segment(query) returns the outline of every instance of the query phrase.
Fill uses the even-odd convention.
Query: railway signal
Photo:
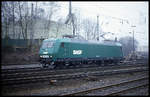
[[[69,13],[67,17],[67,21],[66,19],[65,24],[69,24],[67,23],[71,22],[73,29],[73,35],[75,35],[75,22],[74,24],[75,20],[75,16],[72,12],[71,0],[69,3]]]

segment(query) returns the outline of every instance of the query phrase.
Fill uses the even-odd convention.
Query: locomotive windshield
[[[42,47],[43,48],[49,48],[53,47],[54,43],[55,42],[49,41],[45,41],[47,42],[43,42]]]

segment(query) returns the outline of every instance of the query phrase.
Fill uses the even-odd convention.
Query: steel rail
[[[123,90],[116,92],[111,93],[107,95],[104,96],[108,96],[119,95],[119,93],[121,93],[132,90],[142,87],[145,87],[149,85],[148,83],[146,84],[145,84],[133,87]]]
[[[37,69],[39,70],[35,69],[32,69],[31,71],[31,68],[29,72],[27,68],[27,71],[23,71],[19,72],[15,71],[17,72],[2,72],[1,76],[3,77],[4,76],[12,76],[17,75],[15,76],[19,75],[17,76],[22,75],[26,75],[24,74],[29,75],[32,73],[36,74],[37,73],[47,73],[52,72],[50,73],[54,72],[55,74],[56,70],[58,72],[63,72],[68,71],[66,72],[75,71],[87,69],[85,70],[91,70],[95,68],[97,69],[102,68],[106,69],[106,68],[110,69],[108,68],[124,68],[129,67],[133,67],[137,66],[135,67],[143,66],[147,66],[145,65],[119,65],[115,66],[108,66],[104,67],[106,66],[102,67],[93,67],[89,68],[91,67],[81,68],[66,69],[57,70],[43,69]]]
[[[9,72],[11,73],[14,72],[15,73],[15,72],[30,72],[30,71],[40,71],[40,70],[42,71],[43,70],[44,71],[44,70],[54,70],[49,68],[45,68],[44,69],[40,67],[33,67],[32,68],[30,67],[31,68],[1,69],[1,71],[2,73],[9,73]],[[123,63],[117,64],[117,66],[122,66],[122,65],[133,65],[133,63],[134,63],[134,65],[144,65],[142,64],[143,62],[136,62],[135,64],[134,62],[123,62]],[[116,65],[113,64],[113,65],[103,64],[104,66],[101,66],[99,65],[99,66],[95,64],[92,65],[87,65],[87,66],[91,66],[89,68],[92,67],[94,65],[99,67],[105,67],[105,65],[108,65],[108,66],[116,66]],[[81,66],[81,68],[85,68],[84,66]],[[55,70],[62,70],[62,69],[55,69]],[[73,67],[73,68],[77,68],[77,67]],[[72,68],[68,68],[68,69],[72,69]],[[80,67],[79,67],[80,68]],[[88,67],[87,68],[88,68]]]
[[[84,68],[80,69],[74,69],[67,71],[69,70],[65,71],[64,70],[60,71],[56,72],[58,71],[48,71],[38,72],[34,72],[20,73],[10,74],[6,74],[2,75],[4,74],[0,75],[2,76],[2,79],[10,79],[15,78],[13,79],[18,78],[24,77],[22,78],[26,77],[39,76],[51,75],[64,74],[74,73],[81,72],[97,71],[101,70],[102,71],[103,70],[105,72],[104,70],[108,70],[111,69],[111,70],[115,69],[119,69],[124,68],[122,69],[130,68],[134,68],[132,67],[128,66],[130,67],[122,67],[108,68],[90,68],[86,69],[88,68],[84,69],[86,68],[82,69]],[[140,66],[136,66],[136,68],[142,67]],[[142,68],[144,67],[143,65]]]
[[[85,94],[96,90],[102,90],[106,88],[110,88],[115,86],[123,85],[123,84],[132,83],[132,82],[140,81],[140,80],[148,79],[149,77],[138,78],[139,79],[129,80],[129,81],[124,81],[124,82],[121,82],[116,84],[106,85],[106,86],[98,87],[98,88],[91,88],[91,89],[87,89],[87,90],[81,90],[81,91],[73,92],[73,93],[66,93],[66,94],[61,94],[61,96],[73,96],[73,95],[81,95],[81,94]],[[119,91],[119,92],[114,92],[114,93],[106,94],[106,95],[112,95],[116,93],[118,93],[123,91]],[[147,84],[144,84],[144,85],[147,85]],[[124,90],[124,91],[126,91]],[[142,85],[143,86],[143,85]],[[134,87],[135,88],[135,87]],[[130,88],[131,89],[131,88]],[[104,96],[105,96],[105,95]]]
[[[28,83],[42,81],[46,80],[47,82],[47,80],[56,79],[68,79],[82,77],[86,77],[90,75],[107,75],[111,74],[124,73],[131,72],[142,71],[146,71],[149,69],[146,67],[138,67],[134,68],[131,68],[133,69],[129,68],[116,70],[105,70],[99,71],[87,72],[89,71],[85,72],[72,73],[66,74],[52,75],[38,76],[34,76],[26,77],[11,79],[2,79],[2,85],[18,84]]]

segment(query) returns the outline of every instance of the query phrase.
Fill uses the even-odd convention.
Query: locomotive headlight
[[[49,56],[47,55],[42,55],[39,57],[44,58],[49,58]]]
[[[43,52],[43,54],[48,54],[48,52]]]

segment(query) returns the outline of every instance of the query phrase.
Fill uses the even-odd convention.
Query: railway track
[[[11,72],[10,71],[8,72],[2,72],[2,78],[6,79],[7,78],[23,77],[35,76],[39,75],[37,76],[42,75],[40,76],[45,75],[61,74],[70,73],[82,71],[88,71],[100,69],[106,69],[113,68],[111,69],[116,68],[122,68],[135,67],[135,66],[128,65],[123,66],[117,65],[119,66],[115,66],[101,67],[94,67],[88,68],[90,67],[86,68],[79,68],[81,69],[77,68],[75,69],[71,69],[63,70],[65,69],[61,70],[56,70],[42,69],[36,69],[34,70],[33,68],[32,72],[29,68],[29,72],[27,68],[27,71],[23,72],[24,71],[18,72],[20,71],[13,72],[15,71]],[[136,66],[137,67],[144,66],[146,65],[136,65]]]
[[[133,79],[131,81],[131,79],[127,81],[123,81],[118,83],[115,83],[103,86],[98,86],[94,88],[85,89],[81,88],[83,89],[79,89],[75,91],[69,93],[59,94],[62,96],[72,96],[83,95],[81,96],[86,95],[95,95],[108,96],[115,95],[119,95],[119,93],[122,93],[126,91],[130,91],[130,90],[145,86],[149,85],[148,81],[148,77],[146,75],[145,77]]]
[[[79,68],[71,67],[73,68],[61,69],[53,69],[55,70],[48,68],[43,68],[45,69],[38,67],[34,68],[26,68],[12,69],[3,69],[1,70],[2,74],[3,77],[3,74],[8,75],[16,74],[27,73],[32,72],[30,73],[39,72],[47,72],[52,71],[50,72],[56,71],[69,70],[67,71],[74,69],[72,70],[76,69],[80,69]],[[95,67],[98,68],[106,68],[104,67],[108,68],[110,67],[110,68],[114,67],[118,66],[116,67],[121,66],[133,66],[131,65],[135,66],[146,65],[140,62],[139,64],[139,62],[133,65],[131,62],[125,62],[127,63],[123,63],[116,65],[112,64],[114,65],[110,64],[112,65],[100,66],[94,64],[89,66],[85,67],[84,66],[80,68],[85,68],[86,69]]]
[[[2,74],[2,85],[12,85],[23,84],[39,82],[54,80],[63,79],[67,79],[83,77],[87,77],[91,75],[103,75],[119,73],[134,72],[139,71],[143,71],[148,70],[147,66],[139,65],[141,66],[118,66],[118,67],[116,66],[112,67],[96,68],[90,68],[74,69],[64,70],[60,70],[56,71],[58,70],[48,71],[50,70],[39,72],[29,72],[17,73],[11,74],[10,72],[7,74]]]
[[[53,71],[53,69],[48,68],[44,68],[44,69],[40,67],[33,67],[35,68],[31,67],[33,68],[29,67],[31,68],[23,68],[9,69],[1,69],[2,74],[9,73],[17,73],[26,72],[30,72],[34,71],[32,72],[41,71],[45,71],[49,70]],[[129,66],[134,65],[144,65],[148,63],[144,61],[145,62],[141,61],[136,62],[130,61],[126,61],[121,63],[116,65],[117,64],[111,64],[112,67],[113,66],[120,66],[125,65]],[[80,68],[84,68],[99,67],[104,67],[111,66],[109,65],[105,65],[107,64],[103,65],[99,66],[100,65],[91,64],[93,65],[87,65],[86,67],[84,66],[79,67]],[[78,67],[69,67],[68,69],[71,69],[74,68],[72,69],[77,68],[78,70]],[[59,67],[58,69],[54,69],[56,70],[60,70]],[[65,69],[64,67],[63,69]]]

